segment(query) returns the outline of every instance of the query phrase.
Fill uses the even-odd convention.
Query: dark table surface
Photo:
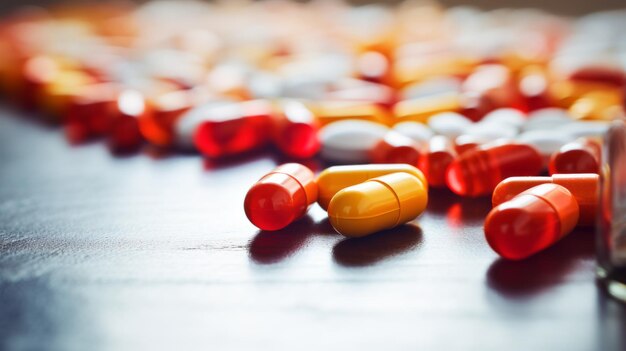
[[[279,161],[266,152],[227,162],[209,163],[194,155],[165,155],[149,149],[133,156],[113,157],[100,141],[77,147],[68,146],[60,129],[44,126],[3,107],[0,112],[0,350],[91,350],[274,349],[307,350],[343,349],[374,350],[408,349],[437,350],[620,350],[626,349],[626,307],[606,297],[597,287],[594,278],[594,243],[592,230],[578,230],[553,247],[529,260],[515,263],[499,260],[486,244],[482,231],[483,218],[490,209],[489,199],[462,200],[444,191],[432,192],[428,211],[410,225],[362,239],[347,239],[333,232],[322,210],[315,205],[307,217],[281,232],[261,233],[245,219],[242,203],[247,188]]]

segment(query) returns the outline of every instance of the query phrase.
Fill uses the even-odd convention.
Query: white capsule
[[[433,131],[429,127],[424,124],[418,122],[409,121],[405,122],[398,123],[393,126],[393,130],[412,139],[418,143],[425,143],[429,141],[431,137],[435,135]]]
[[[545,108],[543,109],[537,110],[530,113],[523,127],[524,131],[543,129],[550,129],[559,128],[564,125],[573,122],[571,115],[566,110],[558,108]]]
[[[345,120],[328,124],[319,131],[319,138],[322,145],[321,156],[330,161],[352,163],[366,163],[370,161],[370,151],[385,135],[389,130],[387,126],[372,122],[360,120]]]
[[[456,112],[444,112],[432,116],[428,121],[428,126],[436,133],[450,138],[454,138],[464,133],[465,130],[473,125],[473,122],[466,117]]]
[[[573,140],[570,134],[559,131],[551,130],[532,130],[520,134],[515,139],[519,141],[536,147],[544,158],[550,157],[554,152],[559,150],[561,146]]]
[[[465,130],[464,134],[482,138],[484,140],[488,141],[492,141],[498,139],[505,138],[509,139],[515,137],[518,133],[518,129],[515,127],[507,124],[487,123],[481,121],[481,122],[474,124]]]
[[[412,99],[450,93],[460,93],[461,91],[462,84],[460,79],[451,77],[447,77],[445,78],[436,78],[414,84],[407,87],[402,90],[402,99]]]
[[[501,125],[506,125],[511,126],[518,129],[525,123],[526,119],[525,115],[520,111],[515,109],[509,108],[501,108],[493,111],[487,114],[481,121],[481,123],[490,123]]]
[[[576,121],[565,125],[560,128],[561,132],[569,134],[572,138],[589,137],[603,137],[608,130],[611,125],[605,122],[589,121]]]

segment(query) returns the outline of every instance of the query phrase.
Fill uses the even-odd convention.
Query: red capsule
[[[420,149],[417,143],[412,139],[394,131],[389,131],[376,145],[371,151],[370,156],[374,163],[404,163],[416,166],[421,155]]]
[[[609,67],[590,66],[581,68],[571,73],[569,79],[573,81],[592,83],[597,83],[621,87],[626,86],[626,73],[621,69]]]
[[[541,184],[551,183],[559,185],[564,187],[572,193],[576,200],[580,210],[579,219],[579,225],[586,226],[595,225],[598,205],[599,181],[599,174],[555,174],[550,177],[539,176],[523,177],[510,177],[499,183],[493,192],[492,199],[492,203],[494,207],[513,198],[524,191]]]
[[[315,155],[319,150],[321,145],[318,136],[319,123],[310,109],[301,102],[293,101],[284,102],[280,107],[281,110],[274,114],[274,142],[278,149],[286,155],[295,158],[309,158]]]
[[[107,138],[109,146],[113,152],[126,152],[135,150],[140,147],[144,140],[139,127],[139,119],[148,113],[143,95],[137,91],[133,90],[125,90],[120,94],[114,107],[110,112],[111,125]]]
[[[576,225],[579,215],[579,207],[573,195],[564,187],[554,184],[542,184],[525,191],[512,199],[494,208],[488,215],[485,221],[484,229],[486,238],[491,248],[504,258],[515,260],[524,259],[552,245],[570,232]]]
[[[77,91],[71,100],[65,117],[66,127],[66,136],[72,143],[82,142],[90,138],[102,136],[109,132],[111,126],[110,111],[115,108],[119,92],[119,86],[111,83],[103,83],[101,84],[95,84],[84,87]]]
[[[490,143],[464,153],[455,159],[450,165],[446,173],[446,182],[449,188],[458,195],[467,196],[482,196],[491,194],[497,184],[508,177],[517,176],[533,176],[539,174],[543,167],[543,160],[539,152],[533,147],[525,144],[511,143]]]
[[[429,141],[427,151],[421,156],[417,167],[423,172],[427,179],[430,186],[435,187],[446,187],[446,171],[449,166],[457,155],[451,141],[445,136],[437,135],[439,136],[433,136]]]
[[[542,68],[535,66],[530,66],[520,72],[519,83],[519,91],[525,101],[526,110],[533,111],[549,107],[551,106],[549,88],[549,79],[546,73]]]
[[[255,100],[238,103],[226,104],[209,110],[209,115],[198,125],[194,132],[193,141],[197,149],[206,156],[214,158],[227,156],[241,153],[255,149],[267,143],[271,134],[273,108],[269,102],[262,100]]]
[[[596,140],[589,138],[581,138],[564,145],[556,152],[551,157],[549,165],[549,174],[579,173],[598,173],[600,169],[601,153],[601,146]]]
[[[251,222],[260,229],[272,231],[282,229],[305,214],[309,206],[317,200],[317,187],[314,174],[309,168],[297,163],[288,163],[280,166],[260,179],[257,183],[252,186],[246,195],[244,202],[244,207],[246,215]]]

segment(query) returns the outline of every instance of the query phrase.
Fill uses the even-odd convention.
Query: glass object
[[[600,207],[598,221],[597,250],[597,257],[598,263],[597,274],[600,281],[610,295],[622,301],[626,301],[626,120],[614,121],[606,137],[603,153],[603,162],[601,174]]]

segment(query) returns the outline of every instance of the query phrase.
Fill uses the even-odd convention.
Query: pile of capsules
[[[113,152],[132,152],[146,146],[160,149],[198,152],[208,159],[223,159],[269,147],[293,161],[318,157],[332,164],[363,164],[329,168],[315,180],[312,171],[293,164],[283,166],[253,187],[245,203],[248,216],[257,227],[271,230],[286,226],[317,200],[327,210],[336,229],[346,235],[363,235],[415,218],[427,204],[427,188],[447,188],[461,196],[487,196],[494,193],[494,204],[500,204],[487,218],[486,232],[489,243],[504,257],[520,258],[547,246],[579,223],[589,223],[587,216],[594,206],[597,178],[589,175],[599,171],[602,138],[612,120],[623,119],[626,97],[626,39],[616,33],[626,32],[626,12],[604,12],[570,20],[535,10],[499,10],[486,12],[469,7],[443,8],[435,3],[407,2],[392,7],[379,5],[351,6],[339,1],[292,2],[283,0],[229,2],[153,1],[140,5],[96,3],[46,9],[27,7],[1,20],[0,31],[0,92],[10,101],[62,126],[68,141],[77,144],[96,138],[104,139]],[[524,254],[510,253],[494,230],[511,231],[514,222],[556,233],[515,244],[526,249]],[[534,219],[502,220],[532,209],[542,214]],[[505,187],[526,191],[511,200]],[[552,178],[510,178],[536,176],[547,172]],[[363,201],[370,201],[372,207],[354,208]],[[548,182],[535,190],[525,185]]]

